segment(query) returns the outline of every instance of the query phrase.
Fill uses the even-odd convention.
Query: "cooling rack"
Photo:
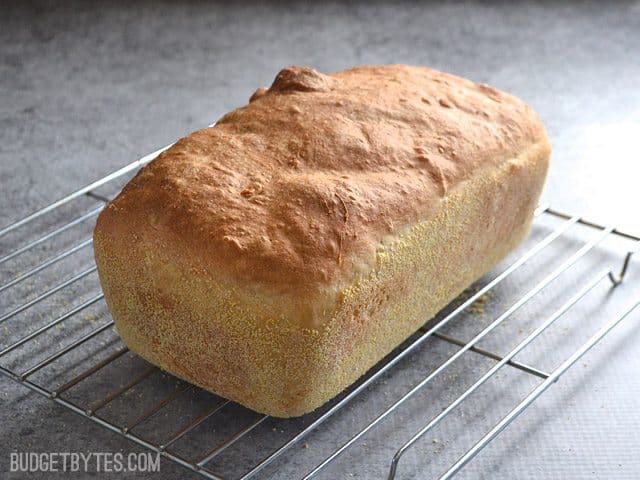
[[[380,471],[390,480],[402,471],[402,457],[412,450],[418,456],[436,429],[448,420],[472,422],[454,414],[471,396],[486,388],[512,401],[507,411],[489,417],[493,422],[479,431],[450,462],[433,461],[419,475],[445,479],[456,474],[625,317],[639,314],[640,297],[627,305],[616,301],[616,292],[626,278],[632,256],[640,243],[640,237],[548,206],[538,207],[530,240],[377,365],[356,384],[316,412],[297,419],[282,420],[261,415],[181,381],[144,362],[120,342],[104,302],[93,261],[91,233],[97,214],[139,168],[165,149],[160,149],[0,230],[0,373],[91,421],[205,477],[242,479],[279,477],[289,464],[305,480],[321,473],[398,415],[399,420],[376,451],[384,453]],[[578,346],[567,346],[567,327],[555,334],[548,333],[574,310],[583,308],[598,323],[585,338],[586,322],[581,326]],[[374,406],[375,413],[359,423],[352,421],[356,405]],[[314,467],[300,474],[295,459],[303,454]],[[467,383],[450,381],[457,364],[466,374]],[[556,362],[548,369],[524,359],[530,349],[533,360]],[[321,432],[330,425],[342,433],[327,440]],[[422,396],[429,402],[411,403]],[[384,390],[387,383],[395,381],[393,388]],[[531,350],[532,345],[543,341],[543,345]]]

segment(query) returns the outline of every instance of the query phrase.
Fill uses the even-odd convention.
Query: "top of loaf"
[[[97,228],[105,230],[123,228],[135,238],[160,234],[164,245],[178,249],[203,268],[236,281],[284,292],[306,291],[350,277],[374,263],[376,247],[389,235],[416,221],[429,219],[443,196],[478,168],[507,161],[529,146],[546,140],[543,126],[526,103],[493,88],[428,68],[393,65],[356,67],[327,76],[305,66],[282,69],[269,89],[257,89],[249,104],[222,117],[215,126],[198,131],[182,139],[142,169],[100,216]]]

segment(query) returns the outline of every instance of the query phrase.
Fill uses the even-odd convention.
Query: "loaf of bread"
[[[142,357],[177,376],[252,409],[279,417],[297,416],[312,411],[349,386],[515,247],[527,234],[546,175],[550,149],[542,123],[525,103],[493,88],[428,68],[395,65],[357,67],[327,76],[305,66],[282,69],[269,89],[257,89],[249,104],[224,116],[216,125],[188,135],[143,168],[99,216],[94,234],[95,256],[106,300],[123,342]]]

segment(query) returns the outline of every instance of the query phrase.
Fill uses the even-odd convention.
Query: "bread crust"
[[[107,302],[125,344],[148,360],[183,378],[261,412],[284,417],[310,412],[348,386],[501,258],[526,235],[548,168],[549,146],[543,126],[531,109],[518,99],[486,86],[426,68],[395,65],[356,68],[326,76],[303,66],[282,70],[270,88],[256,91],[248,105],[223,117],[215,126],[190,134],[141,170],[99,217],[94,236],[95,258]]]

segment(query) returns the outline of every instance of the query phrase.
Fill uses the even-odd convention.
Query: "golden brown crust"
[[[488,87],[430,69],[397,65],[355,68],[327,76],[308,68],[292,67],[281,71],[270,88],[253,96],[251,104],[225,115],[215,126],[191,134],[144,167],[99,219],[106,229],[118,228],[118,224],[135,222],[136,228],[145,226],[178,241],[184,250],[201,259],[203,267],[235,279],[280,292],[316,292],[328,283],[348,283],[371,267],[379,240],[412,222],[428,219],[437,209],[439,199],[481,165],[500,163],[518,154],[525,146],[544,140],[544,130],[532,111],[522,101]]]
[[[144,168],[100,215],[94,235],[96,260],[107,303],[125,344],[145,358],[180,377],[261,412],[277,416],[295,416],[313,410],[348,386],[514,247],[526,235],[548,168],[549,147],[544,130],[534,113],[521,101],[488,87],[423,67],[388,66],[355,68],[329,76],[296,66],[282,71],[269,89],[258,89],[247,106],[227,115],[214,127],[193,133]]]

